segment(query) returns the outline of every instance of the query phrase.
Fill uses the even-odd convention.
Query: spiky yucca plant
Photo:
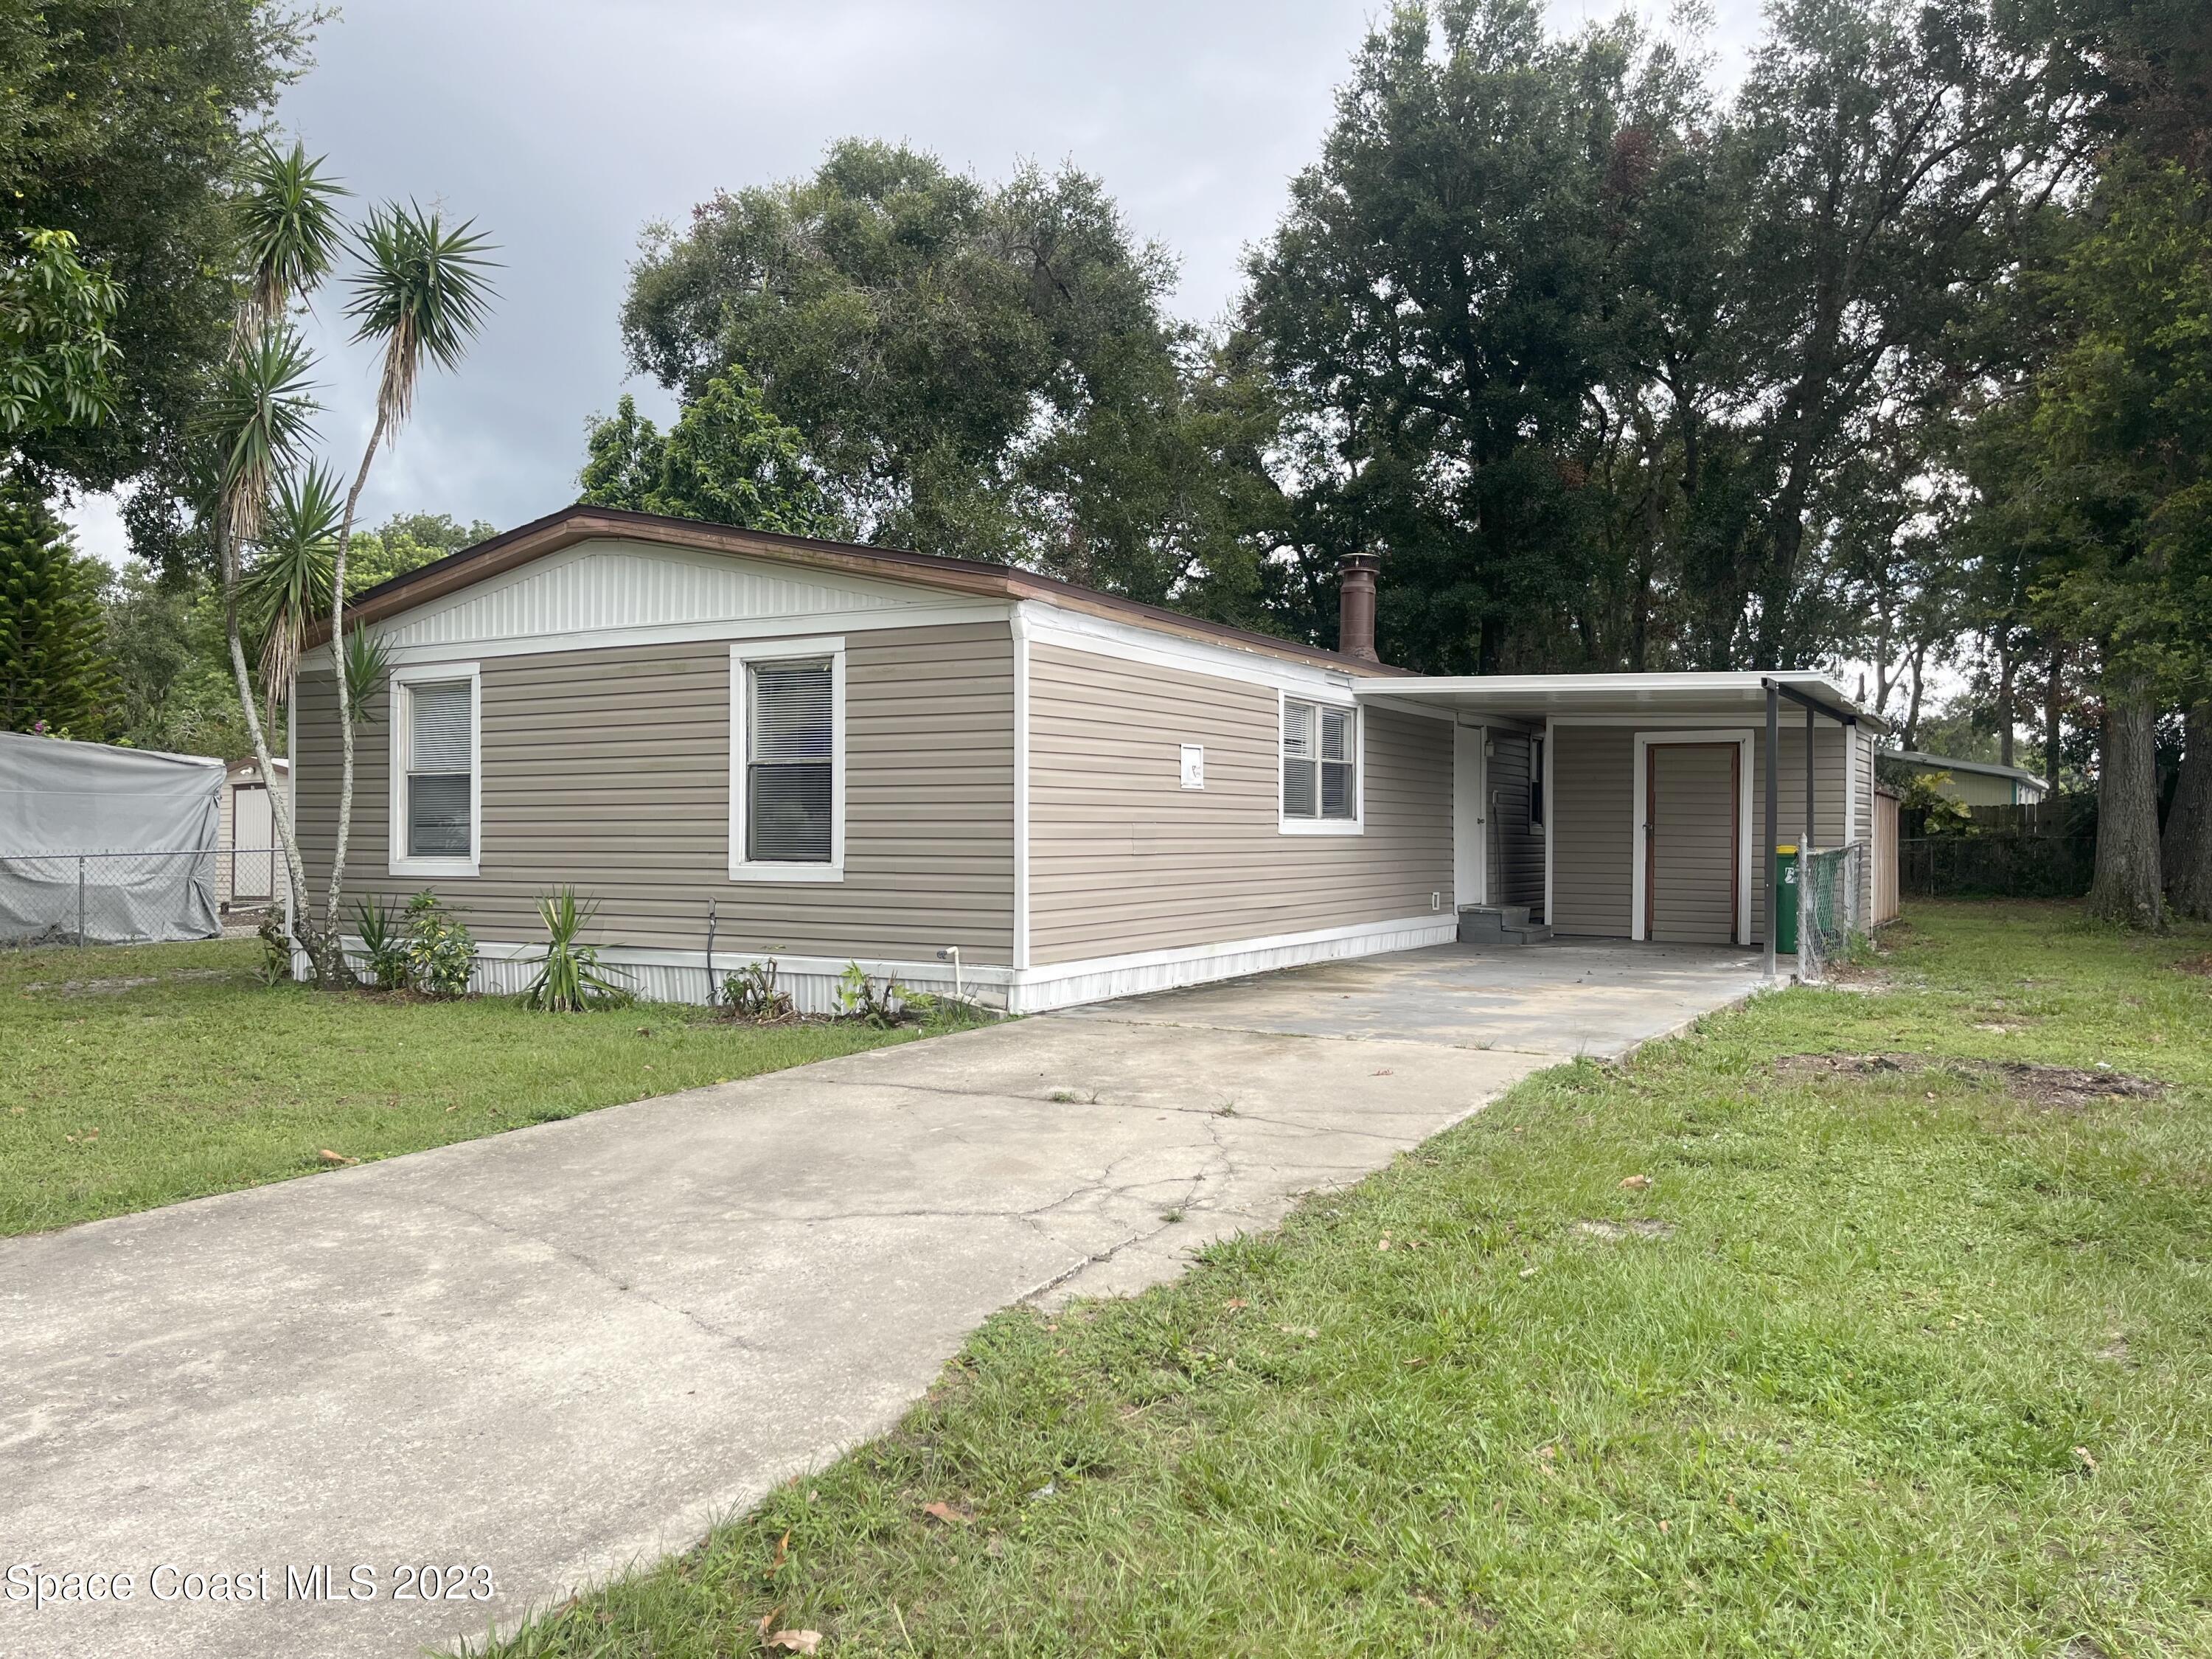
[[[524,995],[525,1006],[541,1012],[581,1012],[594,1005],[627,999],[629,991],[615,975],[617,971],[600,966],[596,947],[578,943],[578,937],[596,911],[596,905],[580,902],[573,887],[564,886],[539,899],[537,908],[550,938],[539,973]]]

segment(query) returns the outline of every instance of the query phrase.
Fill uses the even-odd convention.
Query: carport
[[[1767,975],[1774,973],[1777,848],[1832,850],[1872,840],[1875,733],[1883,724],[1818,672],[1448,677],[1362,681],[1354,692],[1362,704],[1430,714],[1453,721],[1455,903],[1462,916],[1524,908],[1557,933],[1681,945],[1764,946]],[[1863,856],[1852,862],[1863,912],[1871,906],[1870,863]]]

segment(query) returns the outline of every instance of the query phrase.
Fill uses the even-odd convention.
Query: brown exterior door
[[[1741,748],[1733,743],[1651,744],[1647,746],[1644,933],[1648,939],[1662,942],[1726,945],[1736,941],[1741,825],[1739,821]]]

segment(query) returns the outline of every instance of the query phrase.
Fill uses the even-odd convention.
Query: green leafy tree
[[[37,487],[19,475],[0,483],[0,727],[18,732],[38,730],[94,742],[105,737],[118,683],[107,652],[100,597],[105,574],[97,561],[79,555]]]
[[[109,332],[120,304],[120,290],[112,280],[82,264],[73,236],[66,231],[35,230],[21,233],[21,255],[0,268],[0,436],[10,437],[94,427],[112,416],[116,398],[115,375],[118,350]]]
[[[369,588],[490,538],[498,532],[491,523],[479,520],[465,525],[445,514],[395,514],[375,531],[356,531],[348,553],[347,593],[349,602]]]
[[[1591,586],[1600,532],[1578,447],[1607,365],[1607,177],[1632,107],[1672,100],[1679,67],[1665,54],[1638,54],[1632,37],[1597,34],[1571,46],[1552,41],[1528,0],[1489,0],[1479,5],[1398,8],[1359,50],[1320,161],[1293,181],[1291,208],[1270,242],[1254,257],[1243,326],[1310,431],[1311,471],[1297,482],[1323,538],[1314,556],[1324,569],[1363,546],[1387,551],[1389,574],[1378,623],[1391,660],[1449,672],[1548,665],[1565,654],[1576,605]]]
[[[224,609],[220,591],[210,580],[196,574],[165,579],[142,561],[134,560],[109,578],[104,599],[108,652],[115,664],[120,690],[111,739],[139,748],[235,758],[252,747],[238,702],[227,653]]]
[[[588,459],[580,477],[582,501],[796,535],[836,537],[845,528],[807,465],[800,434],[769,413],[758,388],[741,368],[708,380],[665,435],[636,412],[634,398],[623,397],[615,416],[595,423],[590,434]]]
[[[179,530],[173,507],[192,471],[193,430],[209,377],[227,350],[235,312],[234,181],[241,160],[286,83],[306,67],[309,34],[318,13],[250,0],[53,0],[52,4],[9,6],[0,24],[0,243],[14,248],[24,231],[69,232],[76,239],[77,257],[115,285],[117,305],[103,331],[117,348],[110,365],[113,412],[100,422],[48,427],[19,446],[49,482],[107,489],[125,480],[142,480],[145,505],[131,516],[134,536],[143,525],[150,539],[145,550],[204,556],[212,550],[180,535],[155,549],[158,532]]]
[[[1163,248],[1136,240],[1099,181],[1070,167],[1051,174],[1030,166],[990,185],[907,147],[849,140],[835,145],[812,177],[719,195],[696,210],[686,230],[650,230],[622,316],[633,366],[694,401],[736,368],[757,384],[765,412],[796,432],[834,515],[861,539],[933,552],[1031,564],[1126,592],[1156,592],[1207,580],[1212,568],[1194,544],[1194,457],[1210,456],[1206,389],[1184,371],[1207,360],[1194,333],[1164,313],[1175,267]],[[617,415],[598,487],[642,498],[641,431]],[[1199,538],[1224,563],[1210,531]]]
[[[2123,154],[2110,169],[2094,209],[2094,224],[2051,276],[2052,303],[2071,322],[2072,337],[2033,387],[2028,423],[2036,499],[2055,524],[2057,547],[2043,582],[2048,617],[2069,620],[2097,649],[2104,702],[2098,866],[2090,902],[2094,912],[2137,926],[2159,926],[2163,912],[2154,728],[2160,709],[2212,696],[2212,188],[2174,163],[2148,164]],[[2212,899],[2212,872],[2182,872],[2191,906]]]

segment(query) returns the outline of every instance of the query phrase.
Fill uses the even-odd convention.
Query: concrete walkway
[[[1543,1066],[1580,1053],[1615,1054],[1753,989],[1756,967],[1739,954],[1555,945],[1512,951],[1437,951],[1306,970],[1018,1023],[623,1107],[440,1150],[0,1244],[0,1569],[134,1575],[131,1601],[30,1608],[0,1576],[0,1656],[398,1656],[514,1620],[609,1571],[688,1546],[715,1519],[892,1425],[984,1316],[1020,1298],[1133,1291],[1176,1273],[1196,1243],[1277,1222],[1302,1191],[1357,1180]],[[260,1601],[161,1600],[189,1574],[242,1576]],[[400,1599],[407,1566],[462,1567],[453,1600]]]

